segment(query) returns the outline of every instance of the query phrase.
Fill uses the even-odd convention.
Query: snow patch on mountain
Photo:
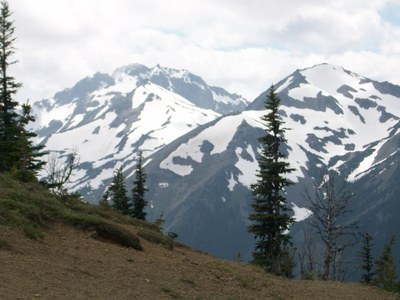
[[[234,174],[232,173],[230,173],[230,177],[228,179],[228,190],[231,192],[235,191],[234,190],[235,185],[238,183],[235,179],[234,176]]]
[[[344,82],[345,84],[350,86],[354,88],[359,89],[360,81],[364,78],[356,74],[346,71],[342,67],[330,64],[322,64],[317,66],[303,70],[302,73],[306,78],[309,83],[313,86],[323,91],[329,95],[336,95],[338,88],[342,86]]]
[[[49,149],[53,151],[59,151],[63,152],[71,150],[73,148],[79,149],[80,161],[95,161],[99,160],[107,154],[115,152],[115,146],[117,143],[117,134],[123,127],[122,123],[118,128],[110,128],[108,124],[109,124],[116,118],[116,114],[114,112],[110,112],[105,115],[105,119],[101,120],[97,120],[91,123],[62,132],[53,134],[48,140],[46,146]],[[107,133],[106,134],[107,138],[103,139],[98,138],[97,135],[92,134],[93,130],[98,126],[102,129],[106,129]],[[91,147],[85,146],[85,144]]]
[[[294,203],[292,203],[292,209],[294,214],[293,217],[295,220],[295,222],[299,222],[304,220],[308,218],[312,213],[309,209],[303,207],[299,207]]]
[[[359,164],[357,168],[353,170],[353,172],[348,176],[348,180],[351,181],[355,181],[359,179],[360,177],[364,176],[374,169],[372,168],[379,163],[383,162],[381,161],[376,162],[378,161],[376,159],[382,146],[387,142],[387,139],[383,139],[377,143],[372,149],[374,150],[371,154],[365,157],[363,161]],[[388,155],[384,160],[388,159],[388,158],[393,155],[398,151],[394,151],[394,152]]]
[[[213,124],[207,127],[197,135],[179,146],[175,151],[171,152],[167,158],[160,163],[160,168],[170,170],[178,175],[183,176],[189,175],[193,169],[190,165],[183,164],[178,162],[179,158],[184,159],[190,159],[200,164],[205,154],[202,150],[202,146],[205,140],[206,141],[211,144],[212,148],[209,152],[210,156],[221,153],[227,150],[228,146],[236,132],[238,127],[242,124],[242,122],[247,120],[253,124],[259,126],[258,122],[252,119],[252,115],[249,119],[245,118],[243,114],[238,114],[236,115],[231,115],[221,118]],[[251,116],[251,112],[246,114]],[[253,114],[257,114],[257,112],[253,112]]]
[[[288,88],[291,83],[293,83],[294,77],[292,76],[288,76],[283,83],[280,84],[276,89],[276,93],[279,93],[284,90]]]
[[[101,94],[106,94],[112,92],[118,91],[119,93],[126,94],[130,92],[136,87],[138,86],[138,82],[137,78],[130,76],[126,73],[120,72],[121,73],[117,73],[113,76],[115,79],[115,84],[113,85],[100,90]]]
[[[77,104],[73,103],[59,106],[55,106],[55,102],[53,98],[48,102],[49,108],[47,109],[37,109],[34,111],[36,119],[34,124],[31,126],[35,128],[40,128],[46,126],[52,121],[59,121],[63,123],[67,120],[71,112],[75,110]]]
[[[238,177],[238,181],[248,188],[253,184],[257,182],[257,176],[256,176],[258,168],[258,163],[255,154],[251,145],[247,145],[246,149],[236,148],[235,152],[238,160],[235,165],[240,171]]]
[[[315,87],[316,86],[302,84],[300,87],[289,90],[289,91],[288,95],[293,98],[295,99],[299,99],[303,100],[306,98],[313,98],[317,96],[321,91],[319,88]],[[329,94],[322,92],[322,95],[329,95]]]
[[[132,103],[138,103],[143,106],[135,126],[133,126],[129,136],[132,141],[140,139],[141,136],[148,135],[149,137],[143,145],[144,150],[150,152],[159,146],[168,144],[173,140],[194,128],[200,125],[213,120],[219,116],[219,114],[209,110],[200,109],[185,99],[159,86],[152,84],[148,84],[141,87],[136,90],[132,99]]]
[[[281,82],[277,87],[284,100],[281,109],[283,113],[282,118],[286,122],[285,126],[294,129],[286,131],[286,137],[289,142],[289,159],[294,164],[306,168],[309,160],[307,153],[311,153],[324,165],[337,170],[346,163],[345,156],[351,152],[362,152],[366,149],[375,150],[362,160],[349,178],[353,180],[371,167],[380,148],[385,143],[381,142],[392,135],[392,129],[399,123],[400,109],[400,101],[398,97],[386,92],[382,92],[383,88],[378,88],[380,84],[346,70],[339,66],[324,64],[296,72]],[[298,172],[296,175],[301,176]]]
[[[102,168],[101,171],[102,172],[93,179],[87,181],[87,185],[91,187],[93,189],[98,189],[104,182],[110,178],[110,174],[113,174],[115,170],[114,168]]]

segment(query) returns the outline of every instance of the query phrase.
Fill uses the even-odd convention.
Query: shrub
[[[159,244],[163,245],[166,249],[173,250],[173,244],[174,246],[173,240],[169,237],[164,236],[161,232],[149,229],[150,228],[140,228],[138,232],[138,236],[150,242],[155,244]]]
[[[104,219],[97,215],[83,214],[71,211],[64,215],[64,219],[67,223],[87,229],[92,229],[96,231],[97,236],[102,238],[113,242],[119,245],[132,248],[138,250],[143,250],[143,249],[137,236],[120,225],[114,223],[110,221]]]
[[[137,250],[143,250],[140,241],[137,236],[122,227],[115,224],[103,222],[97,225],[95,229],[98,236],[115,242],[120,245],[133,248]]]
[[[143,250],[139,240],[136,235],[122,227],[122,226],[106,220],[97,215],[84,214],[77,212],[70,211],[65,213],[64,220],[68,223],[73,225],[80,226],[86,229],[91,229],[95,230],[97,235],[100,237],[118,244],[124,246],[133,248],[137,250]]]
[[[9,247],[8,243],[4,240],[0,238],[0,249],[7,249]]]

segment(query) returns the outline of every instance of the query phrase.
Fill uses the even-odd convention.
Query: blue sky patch
[[[385,6],[382,10],[379,11],[379,13],[384,20],[395,25],[400,26],[400,4],[390,3],[389,4]]]

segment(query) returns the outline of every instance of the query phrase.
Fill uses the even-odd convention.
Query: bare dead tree
[[[338,280],[341,272],[340,268],[341,262],[345,249],[355,244],[357,222],[345,222],[344,218],[352,212],[347,208],[354,194],[346,189],[346,182],[344,181],[339,184],[336,181],[337,178],[333,171],[323,176],[319,184],[315,186],[315,195],[312,197],[307,190],[304,196],[308,203],[308,207],[311,211],[310,224],[316,231],[323,243],[324,247],[322,280]]]
[[[50,154],[45,169],[47,175],[46,179],[48,186],[54,193],[59,195],[63,195],[67,193],[67,189],[65,185],[69,182],[74,170],[78,167],[80,161],[78,155],[77,150],[74,148],[71,153],[70,153],[65,156],[61,156],[55,153]]]
[[[321,267],[320,256],[318,255],[317,244],[316,238],[307,222],[303,228],[303,243],[298,249],[298,255],[300,266],[300,273],[301,279],[307,279],[312,280],[316,279],[321,278]]]

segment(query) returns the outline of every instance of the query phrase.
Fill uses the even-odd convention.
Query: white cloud
[[[20,94],[21,101],[29,98],[34,101],[44,97],[51,97],[55,92],[72,85],[82,78],[98,71],[111,73],[117,67],[136,62],[152,66],[158,63],[164,66],[187,69],[201,76],[210,84],[223,86],[230,91],[240,93],[251,100],[273,83],[297,69],[323,62],[335,63],[368,77],[400,83],[398,58],[400,50],[400,24],[396,24],[393,12],[399,11],[400,4],[398,0],[339,0],[335,1],[321,0],[296,1],[230,0],[211,1],[177,0],[164,1],[116,0],[112,1],[100,0],[20,0],[9,2],[17,30],[19,63],[14,67],[15,75],[25,85]]]

